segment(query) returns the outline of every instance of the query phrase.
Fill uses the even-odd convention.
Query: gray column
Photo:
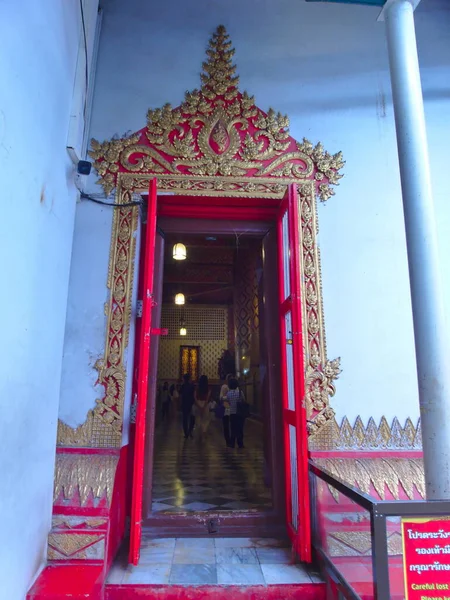
[[[410,280],[415,338],[427,499],[450,499],[450,359],[438,251],[423,103],[416,43],[412,0],[394,0],[386,6],[384,13],[386,25],[402,191]]]

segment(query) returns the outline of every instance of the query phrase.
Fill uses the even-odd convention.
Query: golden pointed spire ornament
[[[239,77],[235,76],[236,66],[232,64],[232,58],[235,52],[224,25],[219,25],[209,42],[209,46],[206,52],[208,60],[202,64],[203,72],[201,75],[202,85],[202,91],[205,97],[212,99],[216,96],[220,95],[225,96],[228,100],[234,98],[238,92]]]

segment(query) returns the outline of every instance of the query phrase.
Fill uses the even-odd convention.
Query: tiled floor
[[[160,424],[155,433],[155,450],[153,484],[153,512],[178,513],[205,511],[267,510],[272,507],[271,490],[265,485],[264,478],[263,426],[250,420],[245,424],[245,448],[232,450],[226,448],[221,429],[221,422],[213,418],[206,439],[201,441],[194,430],[194,439],[184,440],[180,419],[175,417],[170,424]]]
[[[245,538],[179,538],[153,539],[144,537],[142,545],[140,563],[137,567],[127,566],[125,554],[119,556],[110,572],[108,579],[108,584],[142,584],[155,585],[160,584],[199,585],[211,584],[226,585],[270,585],[312,583],[322,583],[318,573],[310,571],[303,565],[297,564],[287,543],[277,540],[262,538],[249,539]]]

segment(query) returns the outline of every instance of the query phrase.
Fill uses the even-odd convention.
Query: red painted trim
[[[65,565],[47,566],[41,574],[36,582],[27,594],[27,600],[100,600],[102,593],[101,589],[103,574],[103,567],[99,565],[74,564],[72,565]]]
[[[65,447],[56,447],[56,454],[76,454],[89,455],[93,454],[98,455],[110,455],[117,456],[120,454],[120,450],[116,449],[86,448]]]
[[[289,236],[291,289],[292,308],[293,344],[294,380],[295,384],[296,414],[297,418],[296,427],[297,455],[299,514],[300,522],[298,528],[297,542],[300,559],[306,562],[311,562],[311,526],[308,457],[307,424],[305,400],[305,378],[303,358],[302,308],[301,303],[301,279],[300,236],[299,232],[300,222],[299,200],[296,184],[290,184],[289,191],[288,212],[289,216],[288,221],[290,232]]]
[[[105,590],[105,600],[130,600],[142,598],[148,598],[170,600],[198,600],[202,599],[215,600],[261,600],[278,600],[282,598],[286,600],[292,600],[300,598],[307,600],[326,600],[326,584],[308,584],[293,584],[262,586],[193,586],[182,586],[172,585],[168,586],[158,585],[108,585]]]
[[[157,183],[155,178],[150,181],[147,223],[147,233],[145,243],[144,274],[144,289],[141,324],[141,336],[139,361],[138,402],[136,420],[133,477],[133,486],[131,512],[130,547],[129,562],[137,566],[139,560],[142,529],[142,519],[144,472],[147,398],[148,394],[148,382],[150,359],[151,318],[152,310],[154,281],[156,227],[157,213]]]
[[[286,423],[295,427],[296,425],[296,412],[288,409],[286,408],[285,407],[283,412]]]
[[[64,515],[87,516],[94,516],[105,517],[109,516],[109,509],[107,506],[100,508],[89,506],[85,506],[81,507],[77,505],[75,506],[67,506],[55,504],[53,510],[53,514]]]
[[[278,293],[280,309],[279,314],[280,347],[281,367],[281,392],[283,411],[283,415],[288,411],[287,368],[285,321],[285,307],[287,302],[284,292],[284,273],[283,250],[283,238],[282,221],[283,213],[280,213],[277,220],[278,271]],[[291,526],[292,520],[292,487],[290,461],[289,428],[288,424],[283,416],[284,461],[286,488],[285,502],[286,504],[286,520],[288,533],[291,540],[294,541],[295,535]]]
[[[119,462],[116,471],[109,515],[108,533],[105,554],[106,562],[105,567],[108,571],[118,551],[125,533],[125,526],[127,510],[126,495],[128,474],[129,472],[129,462],[128,457],[129,445],[121,447]]]
[[[241,220],[252,220],[270,222],[275,220],[277,211],[272,209],[242,208],[238,209],[231,207],[214,207],[214,219]],[[159,208],[158,215],[162,217],[171,217],[191,219],[212,219],[211,207],[174,205],[175,206],[163,206]]]
[[[244,208],[254,208],[258,209],[265,208],[272,208],[278,211],[281,205],[284,200],[273,199],[253,198],[238,198],[225,196],[221,197],[214,197],[189,195],[169,194],[158,194],[158,213],[163,207],[172,206],[206,207],[210,210],[211,218],[214,219],[216,214],[216,207],[223,207],[227,206],[239,209]]]

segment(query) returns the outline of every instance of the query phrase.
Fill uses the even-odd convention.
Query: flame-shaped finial
[[[207,98],[212,99],[217,96],[224,96],[228,98],[232,98],[236,96],[238,92],[237,86],[239,82],[239,77],[234,75],[237,67],[231,63],[235,51],[224,26],[220,25],[209,42],[209,46],[206,52],[208,57],[207,61],[203,63],[203,73],[201,74],[202,86],[202,92]]]

